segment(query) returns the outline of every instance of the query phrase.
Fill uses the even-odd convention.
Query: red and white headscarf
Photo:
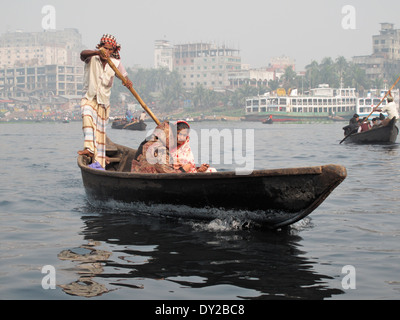
[[[118,43],[117,42],[115,37],[109,34],[104,34],[100,41],[101,42],[97,45],[97,49],[101,48],[102,47],[106,44],[111,44],[114,49],[114,51],[111,56],[114,58],[119,60],[120,58],[119,52],[121,48],[120,44]]]

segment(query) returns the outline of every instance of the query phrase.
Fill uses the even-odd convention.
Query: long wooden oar
[[[135,90],[132,86],[129,89],[145,111],[149,114],[151,118],[155,121],[157,125],[160,125],[160,122],[150,109],[148,107]],[[127,81],[115,65],[111,60],[110,58],[106,58],[108,63],[110,66],[121,80],[124,84],[125,85],[127,85]],[[100,48],[101,52],[104,48]]]
[[[374,108],[373,109],[369,115],[365,118],[364,122],[368,120],[368,119],[372,114],[383,102],[390,93],[391,91],[396,85],[400,80],[400,75],[392,86],[387,92],[383,98],[381,100],[378,105]],[[339,142],[341,143],[340,144],[346,140],[349,136],[353,134],[353,133],[348,134],[350,135],[345,136],[343,140]]]

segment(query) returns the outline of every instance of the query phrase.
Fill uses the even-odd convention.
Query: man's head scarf
[[[101,39],[99,44],[97,45],[97,49],[98,49],[102,47],[106,44],[107,44],[111,45],[114,49],[114,51],[111,55],[111,57],[112,57],[119,60],[120,58],[119,52],[121,48],[120,44],[118,44],[115,37],[109,34],[104,34]]]

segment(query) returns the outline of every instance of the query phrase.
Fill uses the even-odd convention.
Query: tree
[[[296,73],[293,69],[292,66],[288,66],[285,70],[285,71],[280,80],[282,81],[282,86],[287,90],[290,88],[296,87],[297,86],[296,77]]]
[[[319,83],[320,85],[319,74],[319,65],[317,61],[313,60],[310,64],[305,67],[306,69],[306,76],[305,76],[309,89],[316,87]]]

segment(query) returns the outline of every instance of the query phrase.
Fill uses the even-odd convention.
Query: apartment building
[[[83,71],[83,66],[80,60],[80,53],[82,49],[82,41],[80,33],[75,29],[65,29],[60,31],[30,32],[10,32],[0,35],[0,97],[9,99],[18,98],[25,98],[34,96],[38,96],[42,97],[46,96],[69,95],[75,96],[82,94]]]
[[[13,99],[31,97],[60,96],[74,96],[82,94],[83,84],[83,66],[46,65],[44,66],[34,66],[16,67],[0,69],[0,98]]]
[[[167,67],[172,65],[172,69],[178,72],[182,78],[183,87],[186,89],[192,89],[200,84],[205,88],[217,90],[226,88],[230,86],[229,74],[235,71],[241,71],[241,59],[239,50],[230,48],[224,45],[220,46],[210,43],[195,43],[181,44],[172,46],[166,42],[156,41],[155,54],[155,67]]]
[[[372,47],[373,53],[370,55],[353,57],[353,62],[365,70],[367,77],[371,80],[381,78],[385,80],[391,79],[394,74],[398,74],[400,71],[400,29],[394,29],[394,24],[390,23],[381,23],[380,35],[373,35],[372,40]]]
[[[154,66],[156,69],[159,68],[165,68],[169,70],[169,71],[173,71],[173,47],[171,43],[169,41],[165,40],[156,40],[155,42],[154,59]]]
[[[0,35],[0,68],[19,66],[48,65],[52,64],[69,65],[76,65],[80,64],[80,53],[82,50],[82,39],[80,33],[75,29],[65,29],[61,31],[31,32],[21,32],[23,31],[10,32]]]

